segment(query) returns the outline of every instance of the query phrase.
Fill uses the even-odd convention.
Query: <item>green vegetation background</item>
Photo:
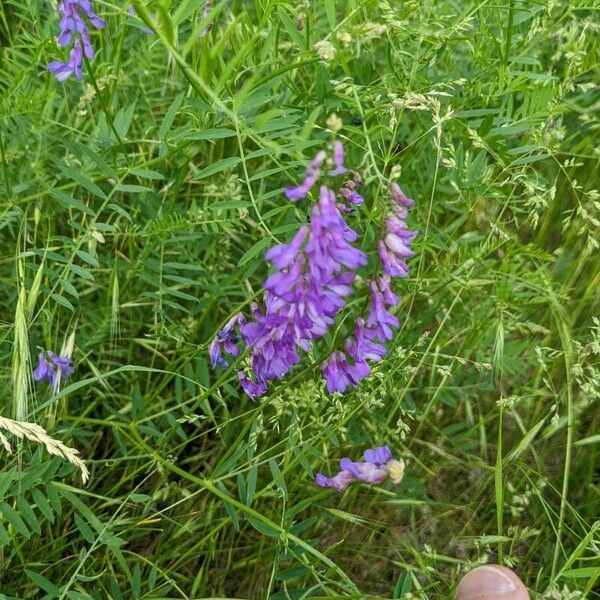
[[[14,451],[0,455],[0,597],[86,600],[184,598],[448,598],[464,569],[493,560],[514,566],[537,598],[599,598],[599,330],[598,311],[600,285],[598,167],[600,6],[597,1],[351,0],[221,2],[206,20],[200,0],[134,2],[139,20],[126,14],[127,3],[94,2],[108,27],[92,37],[98,55],[86,68],[84,82],[56,83],[44,65],[67,53],[54,42],[59,20],[51,1],[5,1],[0,6],[0,374],[1,416],[40,424],[55,438],[80,450],[93,475],[83,487],[74,468],[35,443],[21,444],[4,431]],[[393,174],[417,203],[409,223],[420,230],[410,278],[400,284],[402,326],[388,358],[358,390],[338,398],[325,394],[318,366],[336,339],[329,337],[259,403],[241,395],[233,369],[215,375],[206,364],[206,344],[227,319],[257,296],[267,271],[261,255],[276,240],[285,241],[307,217],[307,207],[286,202],[280,188],[297,180],[311,155],[333,138],[325,123],[333,111],[341,117],[349,164],[361,170],[368,185],[358,227],[371,240],[384,209],[387,179]],[[333,472],[338,458],[385,442],[409,464],[400,486],[353,487],[341,495],[314,486],[315,471]],[[30,373],[40,348],[59,350],[72,342],[76,375],[59,395],[32,384]],[[314,46],[325,39],[336,47],[333,61],[320,60]],[[144,21],[155,26],[157,36],[143,34]],[[334,332],[340,338],[350,325],[346,318]]]

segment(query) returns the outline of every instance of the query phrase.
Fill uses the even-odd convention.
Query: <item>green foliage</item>
[[[0,464],[0,597],[70,600],[192,598],[449,598],[460,576],[475,564],[497,560],[514,567],[539,598],[598,598],[599,496],[598,484],[600,371],[598,147],[598,5],[592,0],[534,2],[335,0],[293,3],[276,0],[218,2],[207,17],[200,0],[137,2],[135,19],[126,12],[130,3],[95,2],[108,27],[92,35],[97,56],[86,65],[85,80],[57,84],[43,66],[66,52],[55,45],[58,18],[52,3],[37,1],[0,4],[0,220],[2,312],[0,331],[2,415],[40,423],[54,437],[80,450],[93,475],[83,489],[72,466],[24,444]],[[346,312],[333,333],[260,402],[251,403],[240,391],[234,366],[217,374],[209,369],[206,346],[225,321],[260,296],[266,247],[289,238],[307,218],[307,206],[285,202],[281,188],[297,180],[313,152],[333,140],[326,121],[333,111],[341,116],[348,163],[364,175],[367,202],[356,214],[366,246],[376,237],[391,175],[417,203],[409,223],[420,230],[410,277],[399,286],[401,327],[388,357],[357,390],[339,398],[326,395],[318,366],[352,324]],[[314,473],[334,470],[338,458],[386,442],[408,463],[400,486],[354,487],[340,495],[314,487]],[[74,331],[75,377],[58,394],[28,377],[39,348],[60,350]],[[314,45],[324,39],[336,48],[333,61],[320,60]]]

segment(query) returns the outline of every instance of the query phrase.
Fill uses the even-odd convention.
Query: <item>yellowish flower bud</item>
[[[388,472],[390,478],[394,484],[398,484],[402,481],[404,474],[405,467],[405,463],[402,459],[398,460],[393,459],[387,463]]]
[[[339,132],[343,126],[343,122],[341,118],[334,112],[328,118],[326,122],[327,127],[334,133]]]

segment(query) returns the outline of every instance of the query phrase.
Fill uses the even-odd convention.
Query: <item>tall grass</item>
[[[77,448],[92,476],[84,487],[69,460],[1,431],[0,445],[16,450],[0,462],[0,598],[91,599],[228,598],[449,598],[461,574],[474,565],[497,560],[516,569],[536,598],[598,598],[600,330],[598,315],[600,281],[598,169],[598,6],[592,0],[531,2],[334,0],[292,3],[273,0],[219,2],[207,17],[199,0],[132,2],[138,17],[127,14],[128,3],[94,2],[108,28],[94,37],[97,57],[86,65],[84,82],[57,84],[43,66],[63,52],[54,43],[58,17],[51,2],[36,1],[0,5],[0,236],[2,424],[20,422],[68,449]],[[365,177],[366,203],[357,214],[366,243],[375,238],[391,174],[417,202],[410,223],[420,230],[410,278],[402,285],[401,326],[387,359],[353,393],[330,397],[321,379],[320,364],[351,325],[345,320],[260,402],[250,402],[239,389],[235,369],[214,373],[207,363],[207,344],[228,319],[259,296],[267,270],[262,253],[307,220],[307,207],[286,202],[281,189],[298,179],[309,157],[333,137],[326,123],[333,112],[341,117],[348,161]],[[314,486],[314,473],[334,470],[338,458],[386,442],[408,465],[401,485],[355,486],[340,495]],[[38,349],[59,351],[72,345],[76,375],[57,393],[30,380]],[[324,40],[336,47],[333,60],[320,60],[314,45]]]

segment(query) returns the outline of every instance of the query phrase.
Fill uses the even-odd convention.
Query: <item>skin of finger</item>
[[[530,600],[530,597],[524,585],[517,575],[509,569],[500,565],[487,565],[473,570],[465,575],[461,580],[457,588],[455,596],[456,600]],[[514,586],[514,590],[501,592],[493,592],[475,591],[486,580],[492,578],[497,578],[509,580]]]

